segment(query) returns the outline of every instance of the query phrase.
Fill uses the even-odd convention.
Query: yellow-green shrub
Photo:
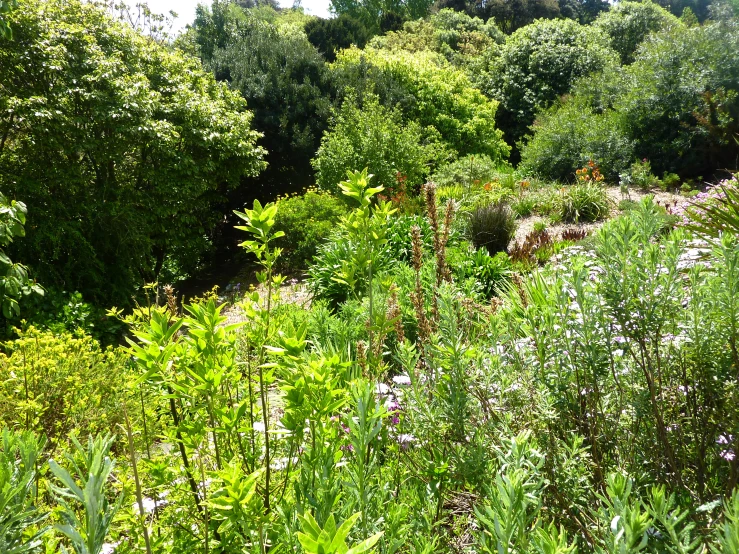
[[[74,431],[82,437],[92,434],[118,431],[116,426],[124,420],[119,400],[124,396],[127,373],[125,352],[119,348],[102,350],[96,340],[85,334],[57,334],[32,327],[20,333],[20,338],[5,344],[6,354],[0,354],[0,420],[4,426],[16,429],[27,429],[48,436],[52,445],[66,440],[70,432]]]

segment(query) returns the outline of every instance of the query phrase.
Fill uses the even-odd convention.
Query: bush
[[[420,186],[439,153],[437,144],[424,142],[420,126],[416,122],[403,123],[400,113],[394,109],[388,109],[380,105],[376,97],[367,96],[361,109],[354,96],[349,96],[336,112],[330,128],[323,136],[320,147],[312,163],[316,171],[316,181],[320,187],[334,193],[338,193],[338,183],[346,177],[348,171],[366,167],[374,177],[373,184],[382,185],[391,192],[397,182],[398,173],[402,174],[410,186]]]
[[[307,22],[304,29],[308,40],[328,61],[333,62],[336,58],[337,52],[353,45],[363,49],[372,33],[361,21],[347,14],[343,14],[331,19],[315,18]]]
[[[457,159],[452,162],[440,166],[432,175],[431,180],[439,187],[446,187],[456,185],[462,185],[469,188],[473,185],[479,185],[490,182],[497,178],[502,172],[500,168],[500,163],[497,163],[488,156],[479,154],[472,154]]]
[[[53,446],[66,441],[73,430],[82,437],[99,433],[115,433],[124,420],[120,404],[127,377],[131,374],[126,363],[128,357],[122,348],[102,350],[96,341],[87,335],[64,333],[58,335],[31,327],[22,333],[17,340],[7,343],[11,353],[0,355],[0,420],[10,427],[23,428],[48,437]]]
[[[657,4],[650,1],[638,2],[622,1],[613,5],[610,10],[600,14],[593,24],[593,27],[599,30],[607,36],[611,46],[619,55],[623,64],[633,63],[636,50],[649,34],[660,30],[668,26],[681,26],[679,19]]]
[[[515,235],[516,228],[515,215],[507,203],[500,202],[476,208],[469,214],[468,235],[476,249],[484,247],[491,256],[499,252],[506,252],[509,244]]]
[[[234,189],[245,176],[256,175],[263,167],[263,149],[255,144],[259,135],[249,127],[252,117],[242,97],[204,71],[200,61],[156,42],[112,18],[98,3],[28,0],[9,15],[15,33],[12,41],[4,41],[0,50],[0,113],[13,115],[0,118],[0,137],[7,137],[0,152],[0,186],[9,197],[20,197],[29,207],[26,239],[13,247],[13,257],[33,262],[34,275],[46,286],[81,291],[87,299],[103,304],[127,305],[141,281],[155,281],[166,263],[186,274],[194,270],[210,247],[213,231],[223,220],[222,206],[225,193]]]
[[[275,245],[283,249],[279,261],[285,267],[294,270],[306,269],[317,252],[318,248],[330,235],[340,217],[347,212],[347,207],[344,201],[324,191],[310,189],[303,194],[278,199],[278,215],[273,229],[284,232],[285,236],[275,241]]]
[[[486,155],[498,163],[507,158],[511,148],[503,141],[501,131],[495,127],[495,117],[499,102],[487,98],[474,86],[465,72],[452,66],[440,55],[426,51],[421,52],[391,51],[368,48],[363,51],[352,48],[342,52],[332,67],[332,75],[339,90],[350,88],[356,91],[359,98],[370,92],[377,94],[382,104],[389,107],[398,107],[406,121],[416,121],[424,129],[432,129],[449,150],[461,155],[478,153]]]
[[[575,184],[564,189],[560,198],[560,204],[559,215],[563,221],[579,223],[582,222],[593,222],[607,217],[610,211],[610,200],[605,189],[600,184],[590,182]]]
[[[507,281],[511,266],[508,256],[502,251],[493,256],[489,255],[485,247],[472,250],[463,246],[459,248],[450,248],[447,258],[447,262],[456,280],[461,282],[467,279],[474,279],[482,295],[488,299],[499,294],[502,286]]]
[[[597,30],[581,25],[571,20],[539,20],[512,34],[502,47],[499,55],[492,61],[487,73],[480,76],[479,84],[484,92],[500,102],[497,118],[499,128],[503,130],[506,141],[510,144],[515,144],[525,135],[537,112],[551,105],[562,95],[568,92],[579,77],[597,72],[616,62],[616,56]]]
[[[570,179],[577,169],[583,166],[589,159],[596,162],[607,180],[615,182],[621,173],[627,170],[634,154],[633,144],[622,129],[619,120],[613,113],[599,114],[594,113],[581,98],[575,98],[553,107],[540,114],[532,129],[534,134],[523,147],[521,151],[521,169],[547,179],[563,181]]]

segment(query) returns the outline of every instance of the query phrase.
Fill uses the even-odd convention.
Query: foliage
[[[560,96],[568,92],[577,78],[599,72],[615,62],[615,55],[597,30],[570,20],[540,20],[513,33],[501,48],[499,55],[492,60],[489,69],[476,77],[476,81],[487,95],[500,102],[497,118],[498,127],[503,130],[506,141],[511,144],[518,142],[525,134],[528,127],[533,123],[537,112],[552,105]]]
[[[61,507],[61,517],[64,523],[54,527],[69,539],[76,554],[93,554],[101,552],[115,515],[121,506],[124,497],[121,493],[114,503],[110,503],[106,495],[106,489],[115,463],[108,455],[115,438],[109,435],[104,437],[99,436],[94,439],[90,437],[86,448],[72,436],[72,439],[78,458],[68,454],[67,461],[72,468],[73,474],[52,460],[48,463],[54,475],[62,484],[51,486]],[[67,500],[72,500],[80,504],[85,517],[79,518],[76,510]]]
[[[233,16],[233,22],[226,26],[224,43],[213,49],[212,55],[203,58],[218,80],[227,81],[232,89],[239,92],[254,115],[252,127],[264,135],[259,144],[266,149],[267,170],[259,179],[249,183],[249,194],[253,196],[256,190],[263,199],[284,192],[294,192],[312,183],[310,161],[319,145],[321,135],[327,127],[332,93],[324,60],[308,40],[303,32],[289,25],[284,28],[262,20],[248,12],[240,17]],[[196,19],[195,32],[207,35],[208,29],[199,27]]]
[[[0,3],[0,39],[5,39],[9,38],[12,39],[12,30],[6,18],[9,12],[17,7],[17,0],[2,0]]]
[[[38,529],[38,525],[49,516],[37,506],[37,463],[46,439],[38,438],[29,432],[12,433],[7,428],[3,428],[0,438],[2,442],[0,452],[0,550],[7,553],[22,554],[37,552],[42,543],[41,538],[48,528]]]
[[[3,376],[0,386],[0,417],[5,425],[34,432],[38,435],[48,437],[50,445],[55,448],[66,440],[72,430],[76,430],[84,435],[111,432],[122,422],[122,415],[118,409],[119,391],[125,384],[130,372],[123,351],[114,349],[102,350],[95,340],[85,334],[75,335],[67,332],[58,334],[48,331],[41,331],[32,327],[19,333],[19,338],[7,344],[10,353],[0,355],[0,370]]]
[[[411,52],[430,50],[442,54],[447,60],[456,65],[466,66],[470,57],[480,54],[487,49],[504,42],[504,35],[491,19],[486,23],[479,18],[449,9],[443,9],[431,15],[428,19],[405,22],[402,30],[392,31],[372,39],[370,46],[377,49],[404,50]]]
[[[362,49],[371,38],[371,31],[359,20],[348,14],[342,14],[337,17],[329,19],[316,18],[307,22],[304,29],[308,40],[329,62],[335,61],[337,55],[340,50],[354,46]]]
[[[403,123],[399,110],[384,108],[375,97],[366,97],[361,108],[353,96],[349,96],[335,113],[329,129],[323,136],[320,147],[312,163],[316,171],[316,181],[321,188],[333,193],[339,192],[339,182],[351,171],[358,167],[366,167],[375,177],[375,182],[391,191],[397,181],[398,172],[405,177],[409,186],[418,187],[429,172],[428,166],[436,160],[439,151],[438,144],[424,140],[421,127],[415,122]]]
[[[534,135],[521,153],[526,168],[537,169],[543,175],[562,178],[563,170],[579,157],[591,157],[598,162],[607,178],[613,180],[617,174],[626,172],[634,158],[648,159],[655,174],[676,173],[681,177],[705,175],[720,167],[733,167],[739,146],[734,138],[739,132],[736,127],[739,84],[736,77],[739,72],[734,66],[736,59],[731,54],[739,44],[739,27],[733,22],[718,22],[696,27],[670,26],[648,37],[637,51],[634,62],[620,71],[607,71],[584,79],[575,86],[573,99],[545,113],[534,127]],[[553,152],[552,161],[546,161],[547,151]],[[605,145],[612,144],[610,154]],[[594,137],[587,140],[578,137]]]
[[[13,40],[0,49],[0,81],[5,89],[0,99],[0,171],[4,193],[12,196],[21,193],[31,209],[24,246],[11,249],[34,261],[34,271],[47,286],[83,291],[85,297],[103,303],[128,304],[137,284],[155,278],[166,265],[180,273],[192,271],[208,246],[210,233],[221,219],[217,208],[224,192],[237,184],[242,176],[256,174],[262,167],[263,150],[255,145],[257,134],[250,129],[251,116],[242,99],[202,71],[199,61],[174,52],[112,19],[102,7],[87,3],[31,0],[20,4],[10,17],[16,31]]]
[[[446,0],[440,3],[442,7],[466,12],[469,16],[478,17],[485,21],[491,21],[501,28],[504,33],[509,34],[541,18],[557,18],[560,14],[560,3],[550,0],[518,0],[514,2],[506,2],[499,0],[483,3],[470,0]],[[593,2],[594,5],[601,2]]]
[[[439,187],[446,187],[456,185],[463,185],[468,189],[475,185],[490,183],[499,178],[500,173],[504,172],[501,167],[486,155],[468,155],[441,166],[432,175],[431,179]]]
[[[739,146],[732,138],[739,132],[736,121],[739,113],[739,70],[737,58],[731,54],[739,47],[739,26],[732,22],[710,24],[699,27],[684,29],[677,27],[668,28],[649,39],[637,53],[635,62],[627,68],[622,81],[617,85],[622,92],[612,100],[612,105],[619,118],[628,137],[634,141],[637,157],[649,159],[656,174],[668,171],[690,176],[706,174],[715,168],[732,166],[735,162]]]
[[[583,181],[562,189],[561,196],[559,200],[559,215],[563,221],[579,223],[584,222],[591,222],[606,218],[610,211],[610,200],[604,187],[596,181]]]
[[[504,252],[500,252],[493,256],[489,255],[487,249],[483,247],[473,250],[462,247],[457,249],[450,249],[447,260],[451,270],[457,280],[462,282],[468,279],[472,279],[484,297],[489,299],[499,294],[508,279],[510,268],[510,262],[508,257]]]
[[[521,169],[544,178],[563,181],[571,178],[575,171],[589,160],[594,160],[599,166],[604,176],[610,181],[614,181],[629,168],[634,152],[634,143],[621,127],[617,116],[612,113],[595,113],[580,98],[573,98],[542,112],[537,118],[532,128],[534,134],[521,148]]]
[[[26,267],[18,263],[13,263],[4,251],[13,241],[15,237],[25,237],[25,226],[27,210],[25,204],[14,200],[10,201],[0,192],[0,304],[2,308],[2,313],[5,318],[9,319],[20,314],[19,300],[33,293],[43,295],[45,291],[38,285],[29,279]]]
[[[373,177],[366,168],[362,171],[347,171],[347,180],[339,183],[342,193],[359,205],[340,220],[337,231],[336,242],[342,245],[344,254],[332,259],[335,254],[330,246],[321,249],[314,265],[309,271],[312,289],[320,297],[329,297],[326,276],[329,282],[337,283],[347,293],[360,297],[366,290],[371,299],[373,274],[383,269],[390,263],[387,234],[389,221],[395,210],[391,206],[390,202],[380,201],[373,205],[374,196],[383,191],[383,186],[371,187],[368,182]]]
[[[429,0],[383,0],[379,1],[359,0],[331,0],[330,8],[333,13],[339,16],[348,15],[362,22],[367,28],[372,30],[373,34],[383,31],[392,30],[392,23],[397,20],[402,24],[402,20],[409,19],[413,20],[424,17],[428,14],[433,3]]]
[[[499,252],[506,252],[509,244],[515,234],[516,226],[515,215],[506,202],[499,202],[485,206],[479,206],[470,213],[467,231],[470,239],[476,248],[484,247],[492,256]]]
[[[622,64],[632,63],[638,47],[647,37],[651,33],[659,31],[669,26],[679,26],[679,20],[657,4],[650,1],[646,2],[638,2],[624,1],[615,5],[609,10],[600,14],[593,26],[609,37],[611,48],[619,54]]]
[[[462,71],[453,67],[440,56],[431,52],[388,51],[368,48],[363,51],[353,48],[341,52],[332,68],[332,75],[339,90],[349,86],[356,92],[361,102],[373,92],[384,106],[399,107],[406,121],[417,121],[423,129],[435,128],[435,134],[448,148],[459,155],[474,154],[485,154],[498,163],[508,157],[509,147],[502,139],[502,134],[494,125],[498,102],[485,98],[472,84],[468,76]]]
[[[280,264],[295,270],[299,270],[307,268],[319,247],[330,235],[341,216],[345,214],[347,210],[345,203],[328,192],[319,190],[309,189],[304,194],[285,197],[277,200],[280,217],[276,220],[275,229],[284,232],[285,236],[274,243],[282,249]]]

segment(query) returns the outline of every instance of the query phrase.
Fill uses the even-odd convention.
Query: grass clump
[[[562,221],[578,223],[598,221],[607,217],[610,212],[610,201],[606,191],[600,184],[589,182],[575,184],[563,190],[560,198],[559,209],[559,215]]]
[[[476,249],[485,247],[490,255],[507,251],[508,245],[515,235],[516,227],[515,214],[508,204],[504,202],[498,202],[489,205],[479,206],[472,211],[469,216],[468,236]]]

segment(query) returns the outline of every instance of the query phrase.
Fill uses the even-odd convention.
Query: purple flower
[[[735,458],[735,454],[733,450],[729,449],[728,449],[721,452],[720,456],[727,461],[733,461]]]

